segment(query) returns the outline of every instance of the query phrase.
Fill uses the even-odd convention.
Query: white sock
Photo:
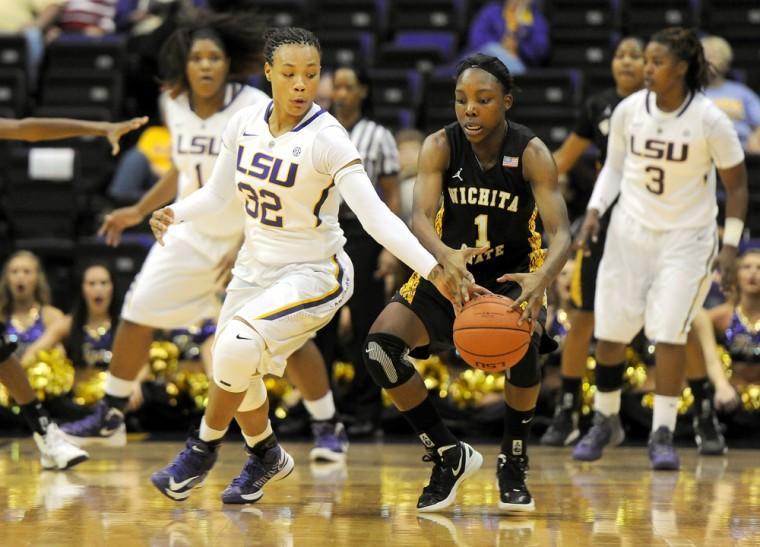
[[[228,428],[221,430],[214,429],[208,426],[204,416],[201,422],[199,435],[199,439],[205,442],[210,442],[220,440],[223,438]]]
[[[675,431],[677,416],[678,405],[680,397],[667,396],[655,394],[654,401],[654,406],[652,428],[654,432],[662,426],[667,427],[671,432]]]
[[[115,377],[109,372],[107,372],[105,383],[105,393],[113,397],[124,398],[130,397],[134,389],[135,380],[125,380]]]
[[[619,414],[621,402],[621,390],[620,389],[608,392],[604,392],[596,391],[594,398],[594,409],[600,412],[607,417]]]
[[[328,391],[322,398],[316,400],[310,401],[304,399],[304,403],[305,407],[313,419],[317,421],[323,421],[328,420],[334,417],[336,411],[332,392]]]
[[[268,420],[265,430],[262,433],[251,436],[248,435],[243,432],[243,436],[248,447],[252,448],[261,441],[272,435],[273,431],[271,426],[271,422]]]

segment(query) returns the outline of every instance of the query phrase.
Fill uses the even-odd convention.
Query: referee
[[[352,336],[347,351],[355,369],[350,400],[344,410],[354,418],[347,431],[353,437],[371,435],[378,432],[382,408],[380,389],[366,372],[360,351],[370,327],[385,305],[385,277],[395,274],[398,263],[393,256],[374,241],[364,230],[354,214],[344,203],[339,211],[339,220],[347,241],[345,248],[354,265],[355,284],[353,297],[347,305],[351,313]],[[400,168],[397,145],[391,131],[363,115],[363,105],[369,93],[368,81],[362,71],[349,67],[342,67],[334,72],[333,114],[348,132],[360,155],[367,173],[378,193],[391,210],[398,215],[401,207],[398,173]],[[339,317],[337,313],[332,322],[318,333],[317,342],[329,367],[334,360]]]

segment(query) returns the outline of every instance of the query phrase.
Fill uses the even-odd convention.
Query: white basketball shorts
[[[718,247],[717,228],[714,222],[705,227],[664,231],[649,230],[617,206],[613,212],[597,279],[595,301],[595,335],[597,339],[623,343],[629,343],[643,326],[647,337],[657,342],[684,344],[694,316],[702,306],[710,285],[711,271]]]

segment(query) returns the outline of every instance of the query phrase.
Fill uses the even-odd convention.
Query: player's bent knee
[[[416,373],[412,364],[405,359],[409,349],[403,340],[393,335],[381,333],[372,333],[367,336],[362,353],[363,359],[369,373],[377,385],[386,389],[394,388],[403,385]]]
[[[213,377],[216,384],[223,390],[237,393],[247,391],[251,382],[251,378],[257,371],[263,355],[264,341],[258,333],[248,325],[240,321],[233,319],[218,334],[214,345],[212,358],[213,366]]]
[[[538,352],[537,345],[534,340],[529,346],[527,353],[523,357],[515,366],[507,370],[507,379],[510,384],[517,387],[526,388],[532,387],[540,383],[541,376],[538,359]]]
[[[256,374],[251,380],[245,396],[238,408],[238,412],[247,412],[258,409],[265,403],[267,396],[267,392],[265,384],[261,376]]]

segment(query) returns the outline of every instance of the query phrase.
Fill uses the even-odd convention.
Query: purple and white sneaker
[[[680,466],[678,456],[673,443],[673,434],[666,426],[662,426],[650,434],[648,446],[649,457],[653,470],[678,470]]]
[[[60,430],[68,441],[79,446],[101,445],[115,447],[122,447],[126,445],[126,430],[123,413],[118,408],[109,408],[107,404],[102,400],[95,404],[93,412],[80,420],[60,425]]]
[[[624,441],[625,435],[618,415],[606,416],[597,410],[593,417],[593,425],[575,446],[572,453],[573,459],[581,461],[594,461],[601,458],[605,446],[617,446]]]
[[[310,452],[310,462],[324,461],[340,463],[346,460],[349,443],[345,428],[341,422],[337,421],[325,420],[327,421],[312,421],[312,430],[315,441],[315,446]]]
[[[266,451],[263,457],[258,457],[246,446],[249,457],[239,476],[235,478],[222,494],[222,503],[233,504],[243,504],[257,502],[263,495],[263,487],[271,480],[281,480],[289,476],[294,467],[294,459],[278,444]]]
[[[189,497],[193,488],[201,486],[217,459],[219,445],[207,443],[195,437],[191,437],[187,439],[185,448],[181,451],[171,464],[152,474],[151,481],[161,493],[176,501],[183,501]]]

